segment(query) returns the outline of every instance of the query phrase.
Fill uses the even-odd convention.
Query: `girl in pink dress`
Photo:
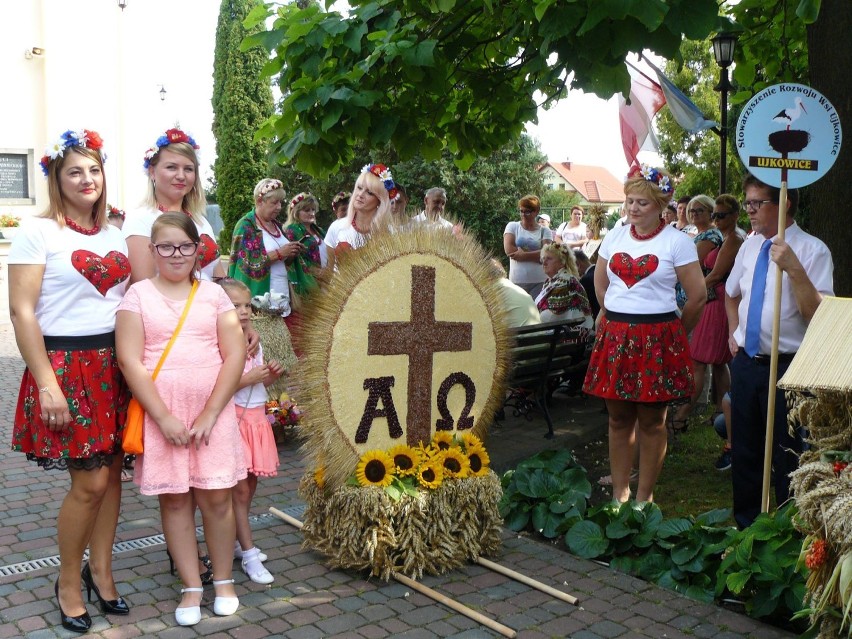
[[[247,477],[239,481],[233,492],[233,505],[236,519],[237,539],[235,554],[241,558],[243,571],[253,582],[266,585],[275,580],[261,562],[267,558],[254,544],[248,517],[250,508],[257,486],[259,476],[276,477],[279,461],[274,434],[266,414],[267,386],[278,380],[285,370],[275,359],[264,364],[261,344],[256,355],[247,358],[234,400],[244,448]],[[249,327],[251,316],[251,293],[247,285],[235,279],[226,278],[219,282],[234,305],[244,333]]]
[[[216,615],[232,615],[239,606],[231,578],[235,528],[231,488],[246,475],[242,446],[232,398],[242,373],[247,351],[235,309],[220,286],[197,279],[197,255],[200,238],[193,220],[181,212],[159,215],[152,228],[150,249],[158,274],[131,286],[119,307],[116,330],[119,364],[133,393],[145,410],[144,453],[137,459],[135,481],[144,495],[159,495],[163,528],[168,548],[185,587],[175,614],[178,625],[194,625],[201,620],[200,604],[203,590],[199,573],[193,494],[201,511],[207,545],[213,564],[213,582],[216,592],[213,610]],[[197,286],[184,323],[155,381],[150,378],[185,309],[193,287]]]

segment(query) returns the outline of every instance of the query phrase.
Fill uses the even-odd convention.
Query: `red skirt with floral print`
[[[125,422],[129,391],[117,365],[114,347],[88,350],[48,350],[47,355],[60,387],[68,402],[72,423],[63,431],[50,431],[42,420],[38,387],[29,369],[25,369],[20,388],[12,438],[12,449],[22,452],[45,468],[66,468],[69,460],[86,460],[121,453],[120,433]],[[96,467],[103,464],[72,464],[76,467]]]
[[[637,323],[609,320],[604,316],[601,320],[586,376],[583,389],[588,394],[608,399],[647,403],[663,403],[688,401],[694,389],[694,377],[687,337],[680,320],[676,319],[655,323]]]

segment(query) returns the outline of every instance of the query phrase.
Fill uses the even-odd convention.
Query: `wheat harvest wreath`
[[[366,569],[387,581],[393,571],[415,577],[447,572],[475,558],[494,554],[499,550],[502,520],[496,508],[502,492],[499,479],[490,468],[485,444],[486,430],[503,398],[508,359],[508,333],[496,283],[489,271],[487,255],[471,237],[424,227],[376,234],[366,246],[345,256],[328,287],[315,295],[304,310],[306,338],[296,345],[305,354],[294,375],[305,413],[299,427],[308,464],[299,489],[307,505],[303,530],[305,545],[325,554],[332,567]]]

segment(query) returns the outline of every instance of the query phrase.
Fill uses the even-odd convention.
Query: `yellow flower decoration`
[[[314,477],[315,481],[319,488],[323,488],[325,479],[324,474],[324,466],[318,466],[314,472]]]
[[[469,431],[464,431],[461,436],[462,440],[465,450],[476,446],[483,447],[483,443],[481,439]]]
[[[439,487],[443,481],[443,467],[439,460],[429,459],[421,464],[417,471],[417,478],[421,487],[429,489],[435,489]]]
[[[466,454],[457,448],[453,447],[445,451],[443,457],[443,465],[444,475],[448,477],[459,478],[463,478],[467,477],[470,471],[470,463]]]
[[[417,471],[417,469],[421,462],[421,454],[417,449],[403,444],[392,448],[388,453],[393,460],[396,470],[397,476],[405,476],[414,475]]]
[[[484,476],[488,471],[488,467],[490,463],[490,458],[483,445],[469,444],[466,449],[466,453],[469,463],[469,476]]]
[[[356,468],[356,477],[360,485],[365,486],[374,486],[385,487],[391,484],[393,478],[394,464],[393,460],[386,452],[379,450],[372,450],[363,454]]]
[[[453,435],[450,431],[437,431],[433,437],[432,442],[432,446],[444,451],[456,445]]]

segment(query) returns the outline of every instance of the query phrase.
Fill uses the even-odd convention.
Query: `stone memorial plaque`
[[[23,205],[30,205],[35,204],[34,186],[34,153],[32,149],[22,149],[0,148],[0,204]]]

